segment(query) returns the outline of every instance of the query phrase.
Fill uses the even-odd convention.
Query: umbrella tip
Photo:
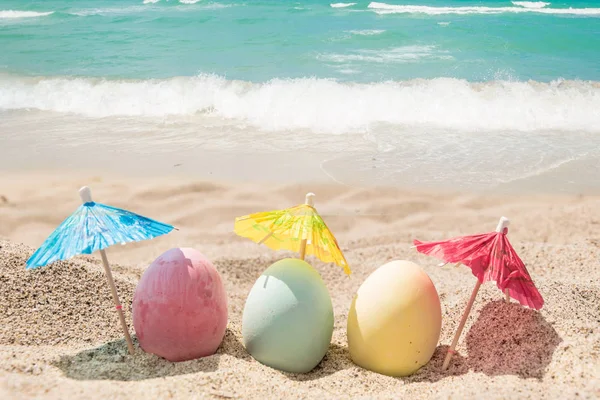
[[[311,192],[310,192],[306,194],[305,200],[305,204],[312,206],[314,206],[314,202],[313,198],[315,197],[315,194]]]
[[[507,218],[503,216],[500,219],[496,229],[496,232],[501,232],[510,225],[510,220]]]
[[[80,188],[79,193],[83,203],[85,203],[92,202],[91,191],[89,187],[85,186],[84,186]]]

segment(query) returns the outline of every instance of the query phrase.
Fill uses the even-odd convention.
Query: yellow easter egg
[[[347,320],[347,337],[350,354],[354,363],[366,369],[389,376],[410,376],[430,360],[437,346],[441,329],[441,308],[438,293],[430,278],[417,264],[407,261],[392,261],[378,268],[363,282],[352,302]]]

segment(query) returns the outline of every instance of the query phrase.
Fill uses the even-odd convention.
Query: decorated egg
[[[210,355],[215,352],[223,340],[227,323],[227,302],[226,293],[219,273],[208,259],[198,251],[190,248],[173,248],[159,256],[144,272],[135,290],[132,307],[134,328],[140,345],[144,351],[158,355],[170,361],[183,361]]]
[[[296,373],[304,373],[313,369],[322,359],[328,350],[333,331],[333,309],[331,299],[326,287],[319,273],[304,260],[289,258],[274,263],[263,273],[255,283],[249,294],[244,308],[242,326],[243,343],[249,353],[258,361],[266,365],[279,370]]]
[[[347,324],[347,336],[350,355],[354,363],[366,369],[386,375],[395,376],[409,376],[429,361],[435,350],[439,339],[441,327],[441,309],[439,297],[435,287],[428,275],[416,264],[408,261],[392,261],[378,268],[363,282],[353,300],[349,312]]]

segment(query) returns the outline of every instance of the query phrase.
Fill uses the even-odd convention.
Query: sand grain
[[[500,198],[474,194],[431,194],[388,189],[362,189],[300,185],[275,187],[234,186],[188,180],[150,181],[145,182],[96,178],[92,188],[97,201],[123,207],[178,226],[179,231],[148,242],[110,248],[108,252],[132,334],[130,306],[135,285],[145,267],[164,251],[176,246],[192,246],[209,256],[224,279],[229,301],[229,325],[222,345],[214,356],[175,364],[138,349],[134,357],[127,354],[98,255],[79,257],[34,271],[25,271],[25,261],[46,236],[78,206],[77,189],[90,179],[74,175],[59,182],[44,179],[41,173],[0,180],[5,203],[0,203],[0,235],[8,239],[0,242],[0,396],[4,399],[49,398],[63,399],[232,398],[313,398],[324,399],[363,398],[562,398],[600,398],[600,214],[600,199],[592,196]],[[234,217],[250,212],[286,207],[301,201],[308,190],[317,193],[316,206],[342,246],[354,273],[346,278],[339,267],[308,260],[320,271],[333,299],[335,318],[334,334],[328,354],[312,372],[300,376],[270,369],[253,360],[242,347],[241,322],[244,302],[255,280],[272,262],[291,254],[271,251],[232,234]],[[430,363],[409,378],[386,377],[358,368],[349,358],[345,332],[348,307],[358,287],[374,269],[392,259],[410,259],[420,264],[434,281],[442,302],[443,322],[440,344]],[[501,292],[491,283],[483,284],[448,372],[439,369],[476,279],[463,267],[436,267],[438,261],[418,254],[410,247],[412,239],[432,240],[492,230],[502,214],[512,219],[509,237],[526,264],[546,303],[541,313],[503,302]],[[27,189],[28,181],[40,186],[37,193]]]

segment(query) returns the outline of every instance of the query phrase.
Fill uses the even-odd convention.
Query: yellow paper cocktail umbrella
[[[275,250],[289,250],[299,252],[300,258],[285,258],[274,263],[263,272],[249,292],[244,309],[242,321],[242,334],[244,347],[256,360],[275,369],[295,373],[305,373],[310,371],[322,360],[329,348],[333,332],[334,322],[333,305],[328,291],[319,273],[303,259],[310,253],[325,262],[332,262],[341,266],[349,276],[351,271],[335,238],[315,209],[313,203],[314,193],[307,193],[305,203],[288,209],[256,213],[235,219],[234,233]]]
[[[274,250],[288,250],[300,252],[300,259],[304,260],[305,255],[314,255],[324,262],[334,262],[343,268],[345,273],[349,275],[351,271],[345,258],[335,238],[314,207],[313,201],[314,193],[307,193],[305,204],[286,209],[256,213],[236,218],[234,230],[237,235],[250,239],[260,244],[264,244]]]

